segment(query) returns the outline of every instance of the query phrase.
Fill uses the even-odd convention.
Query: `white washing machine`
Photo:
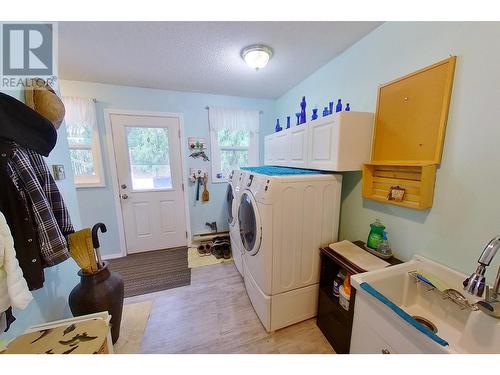
[[[242,246],[240,237],[238,219],[237,217],[239,205],[240,191],[240,187],[243,181],[244,175],[242,171],[238,170],[234,170],[230,173],[226,194],[226,205],[228,212],[228,220],[232,255],[235,265],[241,275],[243,276],[243,271]]]
[[[243,265],[246,290],[254,308],[266,330],[271,332],[315,316],[317,312],[317,304],[320,268],[320,248],[338,240],[338,233],[342,176],[312,171],[302,170],[286,171],[290,168],[261,167],[263,172],[280,175],[249,174],[241,191],[238,215],[244,260]]]

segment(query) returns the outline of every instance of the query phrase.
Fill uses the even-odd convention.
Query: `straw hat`
[[[50,85],[40,78],[34,78],[31,85],[28,86],[25,91],[25,100],[27,105],[34,110],[49,120],[57,130],[59,128],[64,118],[65,112],[65,108],[63,102],[57,95]]]

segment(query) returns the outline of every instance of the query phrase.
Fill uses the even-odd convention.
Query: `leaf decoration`
[[[75,330],[76,326],[75,324],[72,324],[68,326],[63,332],[63,336],[64,336],[68,333],[73,332],[71,331]]]
[[[41,339],[47,335],[52,331],[52,329],[49,329],[41,331],[41,335],[37,338],[30,343],[33,344]]]
[[[190,154],[189,156],[195,159],[201,158],[205,161],[209,161],[209,159],[207,155],[206,155],[204,151],[198,151]]]
[[[97,336],[88,336],[87,332],[83,332],[85,333],[75,335],[74,337],[69,340],[60,340],[59,343],[63,345],[70,345],[75,343],[82,342],[91,341],[97,338]]]
[[[62,354],[69,354],[78,348],[78,344],[77,346],[75,346],[63,352]]]

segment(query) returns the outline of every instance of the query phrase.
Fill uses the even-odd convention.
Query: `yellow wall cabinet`
[[[383,85],[379,87],[377,106],[372,142],[371,161],[363,166],[363,184],[362,193],[364,198],[386,203],[418,209],[427,209],[432,207],[437,168],[441,160],[456,60],[455,55],[447,59]],[[404,192],[403,196],[396,200],[389,194],[394,188]]]

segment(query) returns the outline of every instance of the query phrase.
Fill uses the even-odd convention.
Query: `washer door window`
[[[244,249],[245,249],[248,255],[254,255],[259,251],[261,240],[261,225],[256,202],[253,196],[249,191],[245,191],[241,197],[238,213],[238,217],[240,229],[240,235]]]
[[[227,187],[226,198],[226,207],[228,215],[228,222],[231,227],[235,224],[236,218],[234,214],[234,207],[233,207],[235,203],[234,198],[234,192],[233,188],[232,183],[228,183]]]

